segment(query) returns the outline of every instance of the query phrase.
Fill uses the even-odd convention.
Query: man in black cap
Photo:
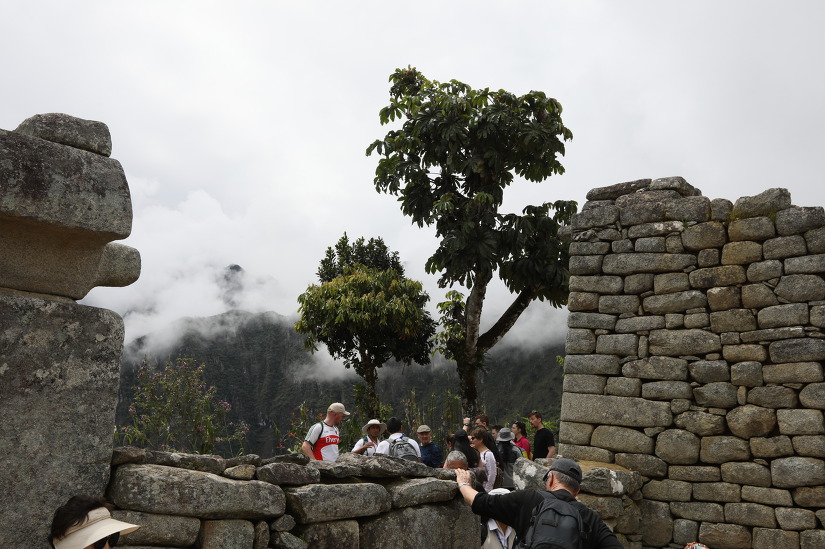
[[[544,500],[544,492],[529,489],[498,495],[494,495],[477,492],[471,484],[469,471],[456,469],[456,478],[462,495],[475,514],[492,518],[512,527],[517,535],[517,541],[523,541],[529,529],[533,512]],[[579,491],[582,478],[581,468],[573,459],[559,458],[553,462],[545,477],[546,489],[553,497],[566,502],[579,511],[584,532],[583,549],[624,549],[621,544],[612,532],[597,514],[575,499]]]

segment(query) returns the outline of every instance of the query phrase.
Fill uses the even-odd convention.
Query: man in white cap
[[[324,420],[312,426],[306,436],[301,448],[302,452],[312,460],[336,461],[339,453],[338,446],[340,439],[338,426],[349,414],[342,403],[334,403],[329,406]]]
[[[114,507],[103,498],[79,495],[71,497],[66,504],[57,509],[54,515],[49,536],[49,544],[56,549],[108,549],[116,545],[120,534],[127,534],[136,530],[140,526],[120,521],[112,518],[111,511]]]

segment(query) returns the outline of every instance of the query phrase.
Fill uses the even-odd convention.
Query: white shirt
[[[401,433],[394,433],[390,435],[389,434],[389,438],[379,443],[378,447],[376,449],[375,453],[389,455],[390,440],[397,439],[403,436],[408,439],[417,454],[420,459],[421,455],[420,450],[418,443],[414,440],[406,436]]]
[[[506,531],[502,531],[494,519],[488,519],[487,525],[489,530],[488,535],[481,549],[489,548],[496,549],[511,549],[513,546],[515,538],[515,534],[512,528],[506,525]]]
[[[484,484],[485,491],[488,492],[493,489],[496,477],[496,465],[495,458],[492,452],[488,448],[481,456],[482,464],[487,473],[487,480]]]
[[[357,441],[352,450],[353,453],[362,448],[366,443],[363,436]],[[377,448],[377,444],[376,446],[372,446],[366,449],[362,454],[366,456],[375,455]]]

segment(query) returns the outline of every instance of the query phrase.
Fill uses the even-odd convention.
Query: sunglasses
[[[109,547],[115,547],[119,539],[120,533],[118,532],[107,537],[97,541],[93,545],[93,549],[104,549],[108,541]]]

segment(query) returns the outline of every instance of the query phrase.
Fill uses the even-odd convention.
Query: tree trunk
[[[365,382],[367,390],[367,402],[369,418],[379,418],[380,412],[380,405],[376,389],[377,379],[377,368],[374,364],[362,344],[359,349],[360,358],[360,362],[356,367],[356,372]]]
[[[477,387],[477,372],[479,364],[475,361],[464,359],[460,359],[456,361],[459,380],[459,387],[462,413],[467,417],[472,418],[479,413]]]

